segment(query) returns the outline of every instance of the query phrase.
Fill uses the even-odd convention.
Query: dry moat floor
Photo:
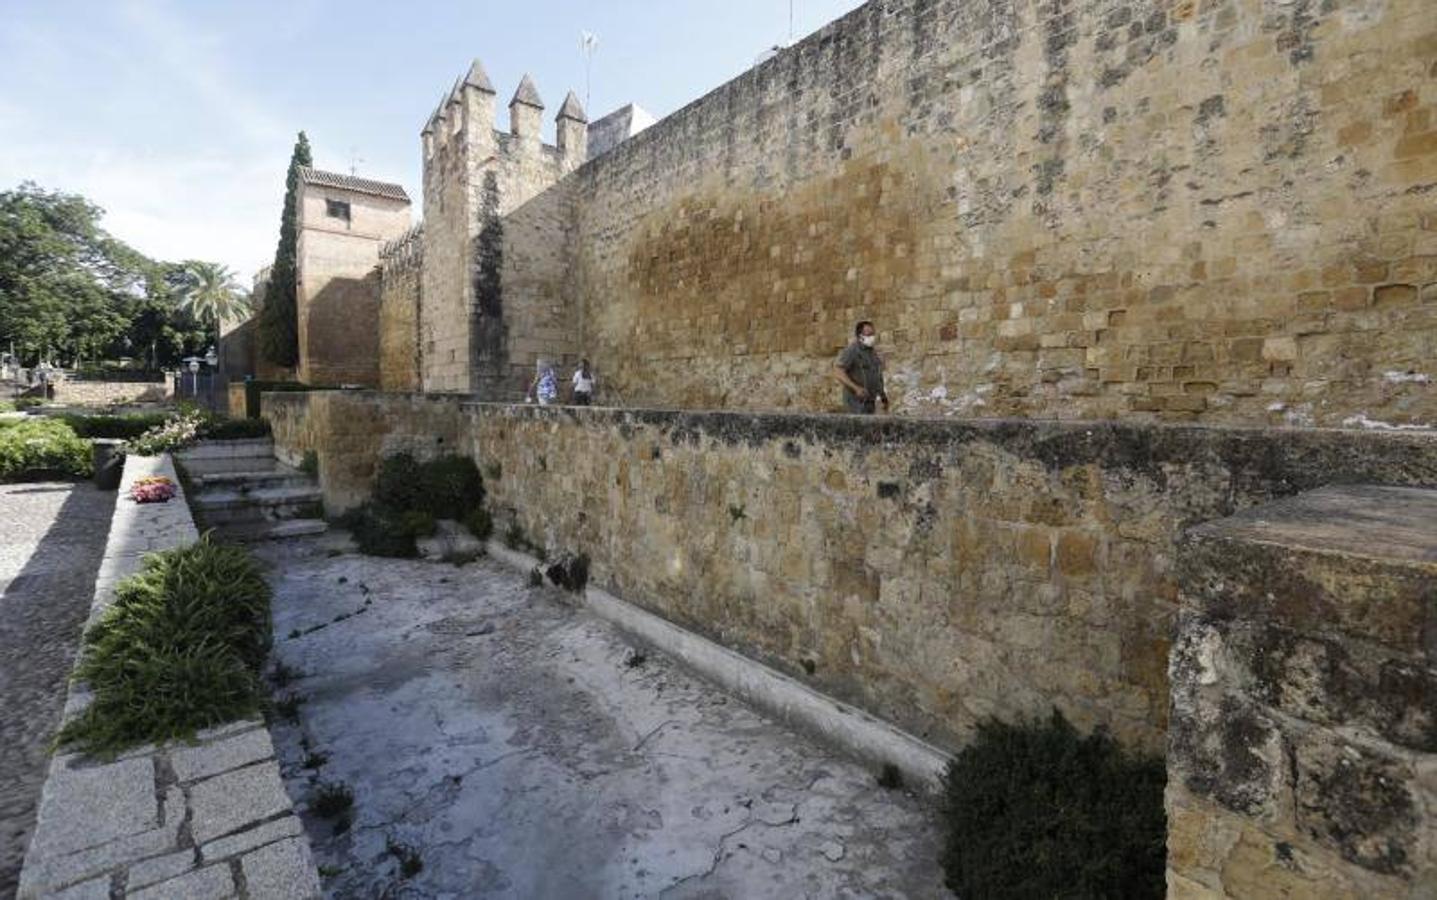
[[[258,552],[272,567],[277,658],[297,674],[280,692],[303,696],[296,722],[273,726],[288,788],[300,805],[328,894],[336,897],[733,898],[946,897],[937,863],[938,826],[928,806],[904,792],[880,788],[869,771],[765,718],[652,651],[646,653],[552,587],[531,588],[527,578],[487,559],[466,566],[381,560],[338,551],[343,538],[331,536],[264,546]],[[352,821],[335,824],[304,807],[319,780],[345,784],[353,791]]]

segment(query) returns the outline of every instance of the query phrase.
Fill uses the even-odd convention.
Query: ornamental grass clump
[[[0,430],[0,482],[27,481],[48,478],[87,478],[93,473],[90,444],[76,435],[70,426],[58,420],[37,418],[4,423]]]
[[[1011,725],[992,720],[980,725],[975,740],[957,755],[946,773],[943,814],[948,830],[942,861],[948,886],[960,897],[1053,898],[1162,898],[1164,891],[1166,822],[1163,801],[1166,774],[1163,760],[1127,752],[1103,731],[1083,738],[1056,710],[1048,721]]]
[[[141,570],[116,587],[114,602],[85,636],[83,653],[74,678],[89,685],[94,702],[63,728],[57,741],[94,754],[110,754],[137,744],[191,736],[197,731],[258,713],[264,693],[260,675],[271,641],[269,618],[270,589],[250,556],[240,547],[212,543],[207,535],[197,543],[146,557]]]

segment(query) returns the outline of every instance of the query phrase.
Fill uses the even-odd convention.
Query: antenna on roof
[[[350,176],[357,176],[357,170],[360,164],[367,161],[358,156],[358,152],[357,147],[351,147]]]
[[[790,46],[793,42],[795,36],[794,31],[794,16],[795,0],[789,0],[789,31],[788,38]]]
[[[581,34],[580,50],[585,59],[586,73],[586,80],[585,109],[592,109],[591,100],[591,82],[592,60],[599,46],[599,37],[591,32],[584,30]]]

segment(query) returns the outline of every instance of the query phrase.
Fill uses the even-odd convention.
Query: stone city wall
[[[316,451],[327,510],[339,512],[366,498],[381,455],[396,452],[472,454],[483,470],[499,537],[511,527],[548,551],[581,551],[591,556],[596,585],[945,747],[957,747],[981,717],[1042,713],[1055,704],[1084,729],[1105,724],[1127,743],[1161,749],[1168,719],[1168,658],[1179,592],[1173,566],[1183,528],[1331,481],[1437,485],[1437,440],[1430,435],[1124,424],[914,420],[760,414],[562,409],[462,403],[455,398],[326,392],[263,396],[279,453],[293,460]]]
[[[1340,0],[1290,3],[1235,0],[874,0],[584,166],[577,174],[573,271],[542,289],[567,295],[580,328],[580,350],[627,403],[667,407],[832,409],[838,396],[826,370],[860,317],[878,321],[893,397],[901,410],[936,415],[1155,419],[1254,424],[1437,423],[1432,359],[1437,340],[1437,88],[1437,24],[1429,0]],[[504,285],[505,305],[524,306],[534,286]]]
[[[379,319],[379,386],[381,390],[405,392],[420,389],[419,368],[420,362],[418,341],[420,309],[422,305],[423,225],[411,229],[402,236],[384,245],[380,252],[381,284]]]

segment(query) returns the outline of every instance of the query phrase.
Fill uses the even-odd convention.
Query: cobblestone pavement
[[[914,795],[879,788],[871,771],[782,727],[651,650],[644,651],[553,587],[530,587],[526,578],[487,559],[460,568],[435,562],[377,560],[346,553],[335,535],[260,546],[258,553],[272,565],[276,653],[298,705],[298,722],[275,725],[274,739],[290,794],[298,803],[330,897],[697,898],[947,897],[937,863],[939,826],[929,808]],[[353,791],[353,810],[337,824],[305,807],[323,782],[344,783]]]
[[[104,550],[116,493],[98,491],[87,483],[32,483],[0,486],[0,850],[0,899],[14,895],[47,766],[48,747],[64,704],[67,680],[84,621],[90,609],[97,570]]]

